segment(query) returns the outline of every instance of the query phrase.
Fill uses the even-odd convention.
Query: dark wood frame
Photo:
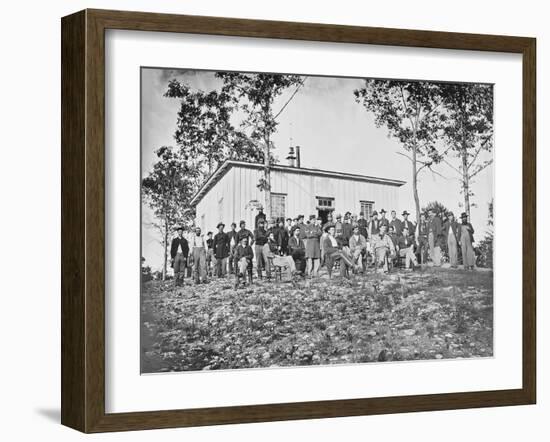
[[[85,432],[96,432],[332,417],[527,404],[534,404],[536,399],[536,71],[536,40],[532,38],[331,25],[99,10],[86,10],[62,18],[62,339],[62,401],[61,420],[63,424]],[[109,414],[105,414],[105,305],[104,301],[105,199],[105,134],[104,33],[106,29],[154,31],[366,44],[519,53],[523,58],[523,289],[523,385],[520,389],[308,402]]]

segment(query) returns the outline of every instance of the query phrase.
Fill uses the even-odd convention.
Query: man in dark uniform
[[[265,223],[266,219],[266,216],[264,212],[263,211],[263,207],[259,207],[258,212],[258,213],[255,217],[255,224],[254,228],[256,229],[258,226],[259,221],[262,219],[263,219]]]
[[[441,266],[441,242],[442,226],[441,219],[436,215],[434,210],[429,210],[428,231],[428,241],[430,257],[434,266]]]
[[[183,227],[179,226],[177,228],[177,236],[172,239],[171,248],[171,264],[174,270],[175,281],[174,282],[175,286],[179,286],[183,285],[189,250],[188,241],[183,236]]]
[[[247,237],[248,239],[247,245],[252,246],[254,242],[254,237],[251,231],[247,229],[246,228],[246,224],[244,220],[241,220],[239,224],[240,228],[240,229],[237,233],[237,238],[238,244],[240,244],[243,237]]]
[[[299,227],[300,231],[300,239],[304,240],[305,239],[306,229],[306,225],[304,222],[304,215],[298,215],[297,219],[297,223],[296,226]]]
[[[224,225],[221,221],[217,226],[218,232],[214,237],[213,242],[214,257],[216,258],[216,275],[220,278],[225,277],[227,269],[227,258],[229,257],[230,249],[230,239],[228,234],[224,232],[225,223]]]
[[[391,219],[389,223],[390,227],[393,227],[394,231],[397,236],[400,236],[402,233],[402,222],[397,218],[395,209],[394,211],[393,209],[391,212]]]
[[[402,212],[403,221],[402,222],[402,228],[403,230],[406,226],[408,228],[409,234],[413,234],[414,230],[415,232],[415,227],[414,223],[409,220],[408,221],[408,216],[411,214],[405,210],[405,211]]]
[[[359,228],[359,234],[363,236],[366,240],[368,237],[368,222],[365,218],[365,214],[361,210],[357,224]]]
[[[415,234],[416,240],[418,247],[418,251],[420,255],[420,260],[421,264],[425,264],[428,246],[428,225],[426,221],[426,217],[425,213],[421,213],[419,222],[416,228],[416,232]]]
[[[371,219],[369,223],[368,224],[368,238],[369,238],[374,235],[379,233],[379,222],[378,215],[377,211],[373,211],[371,215]]]
[[[290,255],[294,259],[297,269],[303,274],[305,270],[306,266],[305,253],[305,246],[304,242],[300,237],[300,228],[296,226],[293,230],[291,238],[289,240],[288,246]]]
[[[261,219],[258,222],[258,228],[254,232],[254,248],[256,260],[257,270],[258,276],[261,280],[262,276],[262,269],[265,268],[266,269],[267,277],[270,278],[270,271],[269,264],[266,257],[264,252],[263,247],[268,241],[268,233],[265,227],[265,220]]]
[[[277,224],[273,230],[274,236],[277,243],[278,249],[277,253],[280,255],[286,255],[288,247],[289,234],[285,228],[284,223],[284,218],[280,217]]]
[[[386,227],[386,233],[388,232],[389,228],[389,221],[386,217],[386,213],[385,209],[382,208],[380,212],[379,224],[379,228],[381,225],[385,225]]]

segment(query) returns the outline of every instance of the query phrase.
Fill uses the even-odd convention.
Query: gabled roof
[[[357,181],[373,183],[399,187],[405,184],[405,181],[376,177],[317,169],[310,168],[296,167],[278,164],[274,164],[270,167],[272,171],[278,171],[288,173],[312,175],[322,177],[345,179]],[[206,194],[232,167],[237,167],[257,169],[261,170],[265,166],[261,163],[253,163],[241,161],[230,160],[226,160],[207,180],[201,187],[193,197],[190,203],[193,206],[199,203]]]

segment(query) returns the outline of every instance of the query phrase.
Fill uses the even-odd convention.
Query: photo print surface
[[[493,159],[494,153],[493,84],[218,71],[145,67],[141,68],[141,373],[244,369],[488,357],[493,357]]]

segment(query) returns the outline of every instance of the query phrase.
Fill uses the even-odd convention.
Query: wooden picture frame
[[[536,41],[532,38],[302,23],[98,10],[85,10],[62,18],[62,319],[62,424],[86,432],[97,432],[317,418],[530,404],[536,401],[536,217]],[[520,389],[306,402],[107,414],[105,410],[105,87],[105,29],[115,29],[350,43],[385,45],[408,47],[504,52],[521,54],[523,59],[523,295],[523,385]]]

